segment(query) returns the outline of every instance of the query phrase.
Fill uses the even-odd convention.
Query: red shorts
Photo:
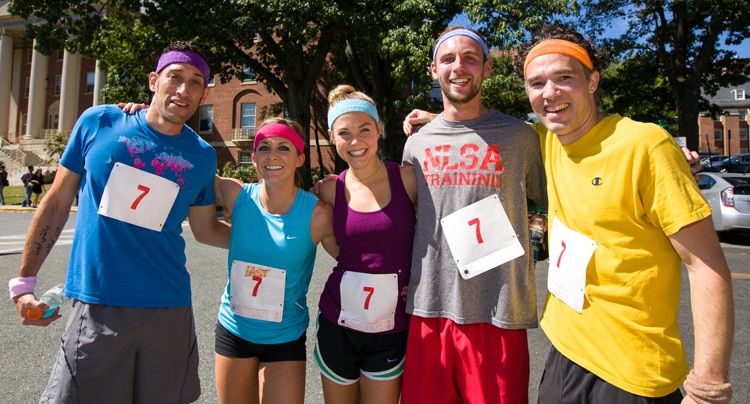
[[[461,325],[444,318],[423,318],[411,315],[401,397],[401,404],[424,403],[524,403],[528,403],[528,388],[530,368],[527,335],[526,330],[508,330],[499,328],[487,323]]]

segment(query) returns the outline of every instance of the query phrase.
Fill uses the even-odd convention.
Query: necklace
[[[367,180],[375,176],[379,172],[381,167],[384,166],[384,162],[381,160],[379,165],[377,169],[371,174],[366,177],[362,178],[357,178],[351,171],[349,177],[355,181],[362,183]]]

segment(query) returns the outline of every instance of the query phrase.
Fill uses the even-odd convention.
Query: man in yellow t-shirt
[[[540,137],[547,176],[550,229],[550,255],[547,296],[540,324],[553,345],[546,364],[539,391],[539,402],[634,402],[643,397],[678,403],[683,399],[679,387],[685,380],[686,402],[717,398],[727,403],[732,394],[727,374],[734,327],[731,275],[711,222],[711,211],[693,179],[680,148],[670,135],[657,125],[637,122],[617,115],[606,116],[598,108],[600,71],[608,66],[607,56],[570,28],[551,25],[538,32],[521,52],[515,72],[523,78],[532,107],[541,124],[534,125]],[[688,268],[695,330],[695,366],[689,371],[677,323],[680,297],[681,262]]]

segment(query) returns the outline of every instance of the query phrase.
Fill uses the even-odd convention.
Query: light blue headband
[[[376,107],[371,103],[367,101],[358,99],[347,99],[336,103],[328,110],[328,126],[332,131],[333,124],[341,115],[352,112],[362,112],[368,114],[374,119],[376,123],[379,123],[379,116]]]
[[[450,31],[439,38],[434,48],[433,55],[433,61],[435,61],[438,49],[442,43],[448,39],[459,35],[468,37],[474,40],[480,44],[483,50],[486,59],[490,59],[488,47],[486,43],[479,35],[472,31],[467,29],[457,29]]]

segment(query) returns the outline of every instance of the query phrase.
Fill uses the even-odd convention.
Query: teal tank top
[[[283,215],[269,214],[262,206],[259,200],[259,195],[262,188],[262,184],[244,184],[236,200],[232,213],[232,230],[228,258],[228,282],[221,300],[219,315],[220,324],[235,335],[250,342],[261,344],[276,344],[294,341],[304,334],[309,323],[309,315],[306,297],[315,261],[317,246],[313,243],[310,232],[311,215],[318,200],[313,194],[299,189],[290,211]],[[284,293],[281,322],[262,319],[258,319],[257,311],[249,317],[247,311],[235,304],[243,299],[232,294],[232,268],[235,261],[283,270],[285,274]],[[244,291],[245,295],[251,292],[259,292],[253,289]],[[265,285],[261,283],[259,287],[266,287],[270,282]]]

